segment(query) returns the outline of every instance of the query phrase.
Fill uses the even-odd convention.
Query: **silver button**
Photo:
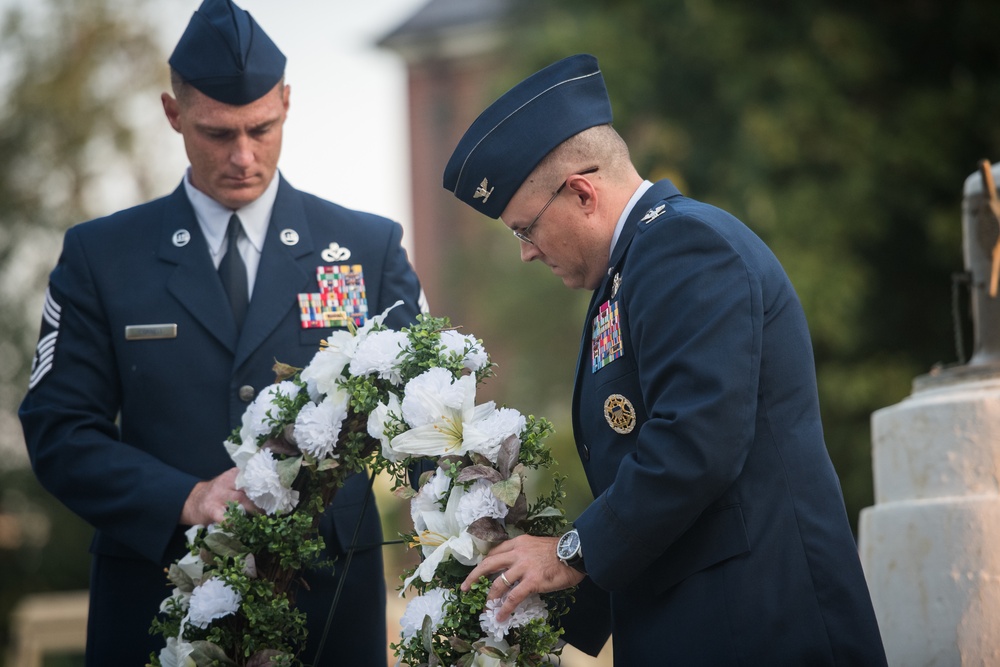
[[[240,387],[238,394],[240,399],[245,402],[251,402],[254,398],[255,394],[255,390],[251,385],[245,385]]]

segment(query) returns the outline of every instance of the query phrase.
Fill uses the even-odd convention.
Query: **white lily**
[[[465,566],[473,566],[480,562],[485,554],[479,551],[473,538],[459,518],[459,505],[466,489],[457,485],[451,491],[444,512],[436,506],[429,509],[413,509],[412,514],[417,535],[415,539],[420,545],[424,558],[413,574],[404,581],[403,591],[418,577],[425,582],[430,582],[438,566],[448,558],[453,557]],[[421,508],[427,504],[420,504]],[[431,488],[437,489],[437,485]]]
[[[394,452],[419,456],[436,457],[447,455],[463,455],[482,443],[478,437],[474,440],[467,440],[465,434],[470,426],[486,420],[496,411],[492,401],[479,406],[475,405],[476,379],[472,376],[463,376],[455,381],[449,372],[440,368],[433,368],[407,383],[402,404],[403,415],[411,429],[399,435],[390,442]]]

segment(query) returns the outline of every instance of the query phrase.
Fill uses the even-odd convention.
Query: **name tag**
[[[177,324],[151,324],[149,325],[129,325],[125,327],[125,336],[126,340],[145,340],[166,339],[177,338]]]

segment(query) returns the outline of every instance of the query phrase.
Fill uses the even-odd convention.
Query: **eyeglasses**
[[[560,194],[566,186],[568,182],[568,177],[556,190],[547,202],[527,226],[520,230],[512,230],[513,235],[520,241],[533,245],[533,241],[529,237],[530,231],[546,210]],[[572,175],[586,175],[598,171],[599,167],[596,166],[574,174]]]

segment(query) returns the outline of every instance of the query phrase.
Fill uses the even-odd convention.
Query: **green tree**
[[[688,195],[733,211],[772,247],[794,282],[811,324],[828,445],[841,479],[852,521],[872,500],[869,418],[872,411],[899,401],[910,392],[911,380],[936,364],[956,362],[951,317],[951,273],[961,270],[961,188],[980,158],[1000,150],[1000,126],[992,120],[1000,103],[1000,47],[993,36],[1000,23],[1000,5],[990,0],[960,0],[947,4],[912,0],[806,0],[748,3],[737,0],[552,0],[546,3],[517,2],[509,52],[514,72],[531,71],[573,52],[591,52],[599,57],[615,110],[615,125],[629,143],[640,172],[651,179],[670,177]],[[583,306],[549,289],[544,276],[501,273],[504,294],[491,297],[493,306],[508,305],[493,316],[508,326],[498,337],[516,341],[537,333],[547,318],[569,316],[578,329]],[[550,347],[520,343],[525,367],[549,369]],[[573,376],[527,375],[525,383],[552,387],[568,401]],[[580,331],[568,336],[560,322],[543,333],[574,349]]]
[[[0,22],[0,308],[0,438],[0,516],[7,531],[0,542],[0,646],[7,645],[9,611],[21,596],[30,592],[86,588],[89,562],[85,552],[90,529],[41,489],[29,471],[23,469],[23,441],[15,413],[26,386],[40,320],[39,315],[47,275],[57,257],[64,229],[105,209],[105,197],[145,198],[154,190],[155,162],[141,159],[141,99],[158,106],[157,93],[167,85],[165,56],[147,19],[151,14],[145,1],[81,0],[70,2],[51,0],[41,4],[9,4]]]

